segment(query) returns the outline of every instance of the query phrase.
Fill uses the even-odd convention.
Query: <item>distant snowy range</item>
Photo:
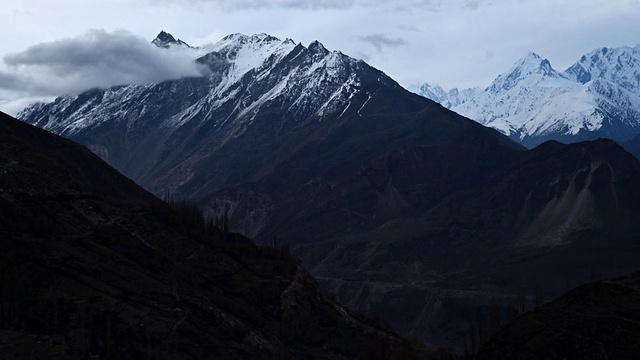
[[[563,72],[556,71],[549,61],[532,52],[518,62],[508,71],[498,76],[487,88],[453,89],[446,91],[438,85],[424,84],[412,87],[411,90],[431,99],[456,112],[485,125],[496,129],[528,147],[534,147],[548,140],[557,140],[563,142],[575,142],[605,137],[620,142],[627,141],[640,133],[640,45],[635,47],[599,48],[581,57],[578,61]]]

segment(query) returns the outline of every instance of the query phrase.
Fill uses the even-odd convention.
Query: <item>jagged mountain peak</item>
[[[217,58],[224,59],[223,61],[231,63],[239,76],[253,69],[261,66],[267,59],[273,55],[280,57],[285,55],[295,48],[295,42],[289,39],[283,41],[273,36],[263,33],[248,36],[240,33],[236,33],[227,36],[218,42],[212,45],[206,46],[202,49],[208,54],[197,60],[200,62],[208,58]]]
[[[323,44],[316,40],[312,42],[306,47],[289,38],[282,40],[276,37],[263,33],[251,35],[236,33],[227,36],[217,43],[205,48],[206,54],[196,61],[211,66],[214,73],[222,71],[229,77],[235,81],[251,71],[261,72],[268,69],[275,63],[282,61],[290,55],[296,57],[301,55],[308,58],[305,67],[314,64],[313,69],[322,68],[333,74],[335,69],[356,64],[361,62],[338,51],[331,51],[325,48]],[[225,69],[220,70],[220,64],[226,64],[221,67]]]
[[[184,46],[191,48],[187,43],[179,39],[177,39],[169,33],[162,30],[152,42],[155,45],[161,48],[168,48],[173,45]]]
[[[161,32],[157,35],[156,39],[162,41],[169,42],[173,42],[177,40],[171,35],[163,30],[161,30]]]
[[[483,90],[480,88],[463,89],[453,88],[447,91],[438,85],[433,85],[426,83],[418,87],[413,87],[412,90],[417,93],[443,105],[448,108],[464,103],[480,96]]]
[[[497,78],[488,89],[493,92],[508,91],[524,80],[534,75],[538,79],[546,77],[556,78],[560,78],[563,76],[555,70],[547,59],[544,59],[534,52],[529,52],[527,55],[515,63],[511,69]]]
[[[441,86],[437,85],[432,85],[427,83],[423,83],[419,88],[417,92],[426,97],[439,103],[446,102],[448,94]]]
[[[230,48],[235,48],[250,45],[255,48],[256,47],[271,46],[274,44],[296,44],[290,38],[283,41],[276,37],[265,33],[260,33],[251,35],[247,35],[240,33],[235,33],[226,36],[221,40],[210,47],[211,50],[216,51],[221,51]]]
[[[620,141],[626,141],[640,130],[640,53],[640,46],[623,48],[600,47],[583,56],[563,73],[555,71],[549,61],[532,52],[514,64],[510,70],[498,76],[490,86],[478,93],[469,89],[445,92],[436,85],[424,85],[420,87],[419,93],[436,101],[447,107],[484,125],[492,127],[528,146],[535,146],[546,140],[553,139],[569,142],[607,137]],[[473,96],[459,96],[467,92]]]
[[[308,49],[314,51],[328,52],[328,51],[324,46],[324,45],[317,40],[315,40],[309,44]]]
[[[292,116],[303,119],[345,110],[344,103],[363,90],[366,83],[366,96],[371,96],[381,84],[393,87],[398,85],[383,73],[338,51],[329,51],[317,40],[306,47],[288,38],[284,40],[264,33],[249,35],[238,33],[227,36],[215,44],[192,49],[197,57],[195,61],[207,69],[207,76],[182,82],[195,82],[198,89],[183,107],[174,110],[173,116],[166,118],[162,126],[177,128],[189,122],[200,123],[209,122],[230,129],[225,141],[244,132],[246,123],[251,123],[261,108],[276,103]],[[37,121],[40,126],[66,134],[74,133],[112,120],[103,116],[111,106],[121,106],[117,102],[101,101],[112,96],[128,98],[142,96],[141,94],[163,92],[162,84],[153,84],[147,87],[126,86],[59,98],[56,106],[75,110],[60,119],[43,118]],[[74,104],[82,103],[94,95],[98,104],[89,108],[76,109]],[[163,31],[159,36],[159,40],[171,41],[175,37]],[[21,112],[20,117],[37,110],[35,106]],[[185,84],[171,83],[178,88]],[[140,108],[141,115],[149,109]]]
[[[541,57],[535,52],[529,52],[525,57],[521,59],[516,63],[512,69],[512,71],[516,69],[526,70],[530,73],[538,73],[546,75],[555,75],[555,71],[548,60]]]
[[[525,57],[520,60],[521,61],[540,61],[543,59],[538,54],[532,51],[529,51]]]
[[[632,47],[622,46],[624,47],[612,48],[602,47],[594,50],[588,54],[582,56],[579,61],[568,68],[565,72],[566,77],[584,84],[595,79],[600,79],[612,82],[640,96],[640,46]]]
[[[218,42],[212,45],[204,47],[208,52],[213,51],[222,53],[227,52],[234,52],[238,49],[243,48],[247,48],[253,50],[265,49],[275,51],[279,49],[286,49],[291,50],[300,44],[296,43],[293,39],[289,38],[282,40],[274,36],[264,33],[260,33],[251,35],[247,35],[240,33],[235,33],[226,36]],[[315,54],[327,55],[332,52],[327,50],[324,45],[316,39],[307,46],[308,50]]]

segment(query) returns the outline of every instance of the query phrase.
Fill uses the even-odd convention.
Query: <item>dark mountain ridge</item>
[[[620,278],[586,284],[575,289],[546,305],[517,319],[497,333],[481,350],[476,359],[480,360],[495,359],[581,359],[636,359],[640,351],[640,345],[636,339],[640,329],[640,273],[634,273]]]
[[[34,357],[52,359],[97,357],[106,359],[307,358],[369,358],[374,354],[389,358],[409,358],[413,356],[405,342],[389,331],[378,328],[371,319],[360,320],[319,290],[314,280],[284,248],[257,247],[240,235],[228,233],[209,224],[192,205],[165,204],[118,173],[84,147],[23,123],[0,112],[0,295],[0,358],[26,359]]]

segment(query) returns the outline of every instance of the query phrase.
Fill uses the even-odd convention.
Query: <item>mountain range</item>
[[[520,60],[508,71],[500,75],[485,89],[475,88],[459,90],[455,88],[445,92],[440,86],[425,84],[415,89],[418,93],[442,104],[446,107],[497,130],[528,147],[533,147],[547,140],[574,142],[606,137],[623,143],[640,133],[640,45],[635,47],[599,48],[583,56],[574,64],[562,72],[555,70],[549,61],[532,52]]]
[[[262,34],[248,36],[234,33],[213,45],[194,48],[163,35],[156,40],[194,53],[194,60],[208,69],[208,75],[145,85],[125,85],[60,97],[53,102],[32,105],[18,115],[21,120],[77,141],[156,195],[170,194],[174,199],[189,199],[205,209],[207,217],[228,216],[232,230],[248,235],[261,244],[286,244],[317,279],[322,288],[336,293],[340,301],[352,308],[383,315],[401,334],[417,337],[433,345],[463,348],[468,316],[496,301],[505,310],[511,297],[538,287],[547,299],[561,293],[566,282],[581,283],[594,276],[614,276],[637,270],[640,207],[636,199],[640,198],[640,162],[611,140],[599,140],[567,145],[552,141],[529,150],[499,132],[453,112],[431,100],[407,91],[379,70],[314,41],[308,46]],[[503,78],[496,87],[518,89],[518,79],[530,73],[521,70]],[[542,61],[530,70],[543,80],[556,73]]]

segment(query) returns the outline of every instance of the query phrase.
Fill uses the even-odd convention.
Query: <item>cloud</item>
[[[159,49],[146,40],[124,31],[107,32],[102,30],[92,30],[81,36],[35,45],[21,52],[4,56],[5,69],[0,70],[0,90],[19,92],[28,96],[49,96],[80,92],[89,88],[128,84],[143,84],[190,76],[202,76],[192,55],[185,51]]]
[[[14,75],[10,73],[7,73],[0,71],[0,87],[6,89],[16,89],[20,87],[21,85],[21,80],[19,76]]]
[[[31,104],[39,102],[50,102],[55,100],[55,97],[51,96],[47,97],[22,97],[15,99],[0,99],[0,110],[12,116],[15,116],[21,111]]]
[[[363,42],[369,43],[373,46],[380,52],[385,48],[390,47],[397,47],[402,46],[407,44],[407,41],[401,38],[391,38],[386,36],[382,34],[372,34],[370,35],[358,37],[359,40]]]
[[[0,87],[28,89],[31,95],[36,92],[59,95],[74,92],[91,83],[104,84],[106,80],[86,81],[93,72],[87,67],[76,76],[53,76],[51,66],[31,65],[2,66],[2,56],[10,52],[26,53],[25,47],[33,43],[58,39],[83,32],[92,27],[109,29],[125,28],[144,37],[139,43],[148,43],[161,29],[170,30],[173,35],[195,45],[216,42],[230,33],[267,33],[283,39],[288,37],[305,44],[317,39],[330,49],[339,50],[350,56],[361,57],[405,86],[421,82],[439,84],[446,88],[456,87],[487,86],[499,74],[510,68],[513,63],[532,50],[550,59],[556,68],[563,69],[571,65],[583,54],[602,46],[637,45],[640,31],[640,0],[570,0],[555,2],[528,0],[407,0],[400,2],[376,0],[259,0],[145,0],[132,3],[125,0],[100,1],[96,0],[61,0],[55,3],[18,0],[7,0],[0,9],[7,26],[0,28]],[[369,34],[383,34],[382,39],[407,43],[402,46],[379,40]],[[136,82],[146,82],[156,76],[134,76]],[[28,12],[29,16],[13,14],[12,9]],[[0,94],[0,98],[13,99],[16,95]],[[175,61],[176,65],[186,63],[189,69],[190,62]],[[116,82],[130,82],[126,76]],[[161,62],[156,56],[150,61]],[[169,66],[166,71],[171,74],[173,69]],[[55,85],[60,91],[51,91]]]
[[[210,4],[227,11],[238,11],[250,9],[256,10],[267,9],[287,9],[310,10],[335,9],[367,8],[376,7],[389,7],[390,3],[386,0],[325,0],[321,1],[315,0],[152,0],[153,3],[160,4],[191,5]],[[482,0],[451,0],[444,2],[441,0],[406,0],[401,5],[395,4],[391,4],[394,9],[405,11],[411,11],[417,8],[426,9],[437,11],[447,5],[451,5],[458,7],[477,8],[479,4]]]
[[[322,9],[341,9],[350,8],[357,3],[366,2],[361,0],[326,0],[322,1],[314,0],[155,0],[156,3],[168,3],[181,4],[179,3],[196,4],[207,3],[215,5],[224,10],[233,11],[252,9],[281,8],[286,9],[315,10]]]

